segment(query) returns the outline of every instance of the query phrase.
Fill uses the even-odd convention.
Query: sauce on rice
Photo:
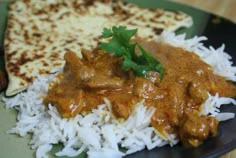
[[[91,53],[87,51],[82,51],[83,59],[78,58],[74,52],[67,52],[64,57],[66,62],[63,73],[58,75],[58,80],[51,83],[47,96],[43,99],[46,105],[50,103],[54,105],[63,117],[74,117],[76,114],[87,113],[94,109],[99,105],[104,103],[104,98],[106,98],[111,102],[113,114],[119,119],[127,119],[134,108],[135,104],[145,98],[145,105],[155,107],[156,111],[152,118],[151,123],[159,132],[164,137],[169,134],[177,134],[183,143],[190,146],[198,146],[209,136],[215,136],[217,132],[218,122],[214,117],[199,115],[201,105],[208,97],[208,93],[213,95],[217,93],[221,96],[236,97],[236,88],[233,83],[227,81],[222,77],[213,74],[211,66],[203,62],[196,54],[162,43],[140,41],[140,43],[160,61],[163,65],[165,72],[164,78],[162,80],[157,72],[149,72],[147,78],[135,77],[132,71],[127,72],[121,69],[120,64],[122,59],[106,52],[96,49]]]

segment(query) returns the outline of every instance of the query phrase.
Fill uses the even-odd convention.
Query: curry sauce
[[[58,75],[58,80],[51,83],[48,93],[44,100],[46,105],[50,103],[54,105],[63,117],[74,117],[76,114],[87,113],[94,109],[99,105],[104,103],[104,98],[107,98],[111,103],[113,114],[118,118],[127,119],[134,108],[135,104],[145,99],[145,106],[149,107],[152,106],[156,108],[155,114],[152,116],[151,125],[157,129],[163,136],[166,134],[176,134],[184,144],[192,146],[197,146],[209,136],[215,136],[217,132],[218,122],[215,118],[208,116],[200,116],[199,113],[201,104],[208,98],[208,93],[213,95],[217,93],[221,96],[236,97],[236,88],[234,84],[217,75],[213,74],[212,67],[205,63],[195,54],[187,51],[181,48],[177,48],[164,43],[150,42],[149,43],[141,42],[141,44],[151,52],[163,65],[165,73],[162,80],[158,72],[148,72],[147,78],[135,77],[132,71],[123,71],[120,66],[122,59],[106,52],[96,49],[92,52],[82,51],[83,57],[81,60],[74,52],[67,52],[64,57],[66,62],[63,73]]]

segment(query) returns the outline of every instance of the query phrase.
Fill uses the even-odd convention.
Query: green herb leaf
[[[113,34],[111,30],[106,28],[105,27],[101,37],[103,38],[107,38],[112,36]]]
[[[146,77],[148,71],[156,71],[160,73],[161,79],[164,75],[164,71],[160,62],[156,59],[148,52],[138,43],[130,43],[130,39],[136,34],[137,30],[137,29],[128,30],[126,27],[122,26],[117,27],[113,25],[112,29],[104,28],[101,38],[108,38],[112,37],[108,43],[101,43],[99,48],[120,57],[123,57],[122,66],[121,64],[122,68],[123,69],[127,71],[131,69],[134,71],[135,75],[140,76]],[[141,53],[138,53],[135,51],[135,49],[137,45]]]

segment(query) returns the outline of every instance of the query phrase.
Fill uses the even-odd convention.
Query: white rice
[[[16,126],[9,131],[9,133],[15,133],[24,136],[29,133],[33,134],[30,144],[33,149],[36,149],[36,158],[46,158],[48,153],[52,148],[53,144],[62,143],[64,146],[62,150],[56,153],[56,156],[66,156],[71,157],[76,156],[83,152],[87,152],[88,157],[97,158],[95,157],[102,158],[111,157],[117,158],[122,157],[128,154],[136,152],[145,148],[150,150],[156,147],[160,147],[167,144],[175,145],[178,141],[173,134],[167,137],[162,136],[154,128],[150,126],[150,119],[155,111],[159,109],[150,108],[144,107],[145,101],[138,102],[135,109],[127,120],[123,122],[116,120],[112,114],[110,102],[105,97],[104,104],[100,105],[89,114],[85,116],[80,115],[76,115],[76,117],[68,119],[61,117],[54,106],[49,105],[48,111],[43,104],[42,96],[47,93],[49,82],[54,78],[54,74],[47,77],[38,77],[30,87],[24,92],[20,93],[14,97],[10,98],[2,98],[7,108],[14,108],[18,110],[17,122]],[[212,66],[215,73],[224,76],[230,80],[236,81],[236,68],[232,65],[231,58],[228,54],[224,52],[224,46],[218,49],[208,48],[204,47],[201,41],[207,39],[204,37],[195,37],[192,39],[185,40],[185,35],[176,35],[170,32],[163,32],[162,35],[156,40],[167,42],[173,45],[182,47],[199,55],[204,61]],[[236,104],[235,100],[230,98],[215,96],[211,96],[209,93],[209,97],[201,107],[201,115],[211,115],[220,120],[226,120],[234,117],[234,113],[220,113],[219,107],[224,104]],[[120,147],[128,149],[125,151],[119,151]]]

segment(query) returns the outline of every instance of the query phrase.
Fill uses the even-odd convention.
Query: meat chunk
[[[141,97],[148,99],[149,98],[153,98],[155,95],[156,90],[156,86],[151,81],[144,78],[136,78],[134,81],[134,86],[133,93],[138,96]]]
[[[59,113],[64,117],[72,117],[74,116],[81,111],[81,110],[85,105],[85,99],[83,90],[74,91],[73,93],[65,93],[64,94],[65,90],[62,86],[61,88],[54,92],[50,91],[47,98],[45,98],[44,102],[47,106],[48,103],[55,105]]]
[[[120,118],[127,119],[132,112],[134,108],[134,106],[137,102],[138,101],[134,98],[131,98],[129,94],[125,94],[125,93],[121,91],[119,92],[111,92],[109,93],[109,97],[111,101],[112,107],[112,111],[116,118]]]
[[[211,136],[216,136],[217,132],[218,124],[219,124],[218,120],[217,120],[213,117],[207,117],[210,128],[210,132],[209,130]]]
[[[76,71],[78,69],[75,69],[83,65],[83,63],[80,58],[75,54],[77,53],[71,52],[67,52],[64,56],[64,58],[66,62],[66,64],[71,66],[73,69],[69,69],[72,70]]]
[[[196,147],[200,145],[209,135],[215,135],[217,131],[218,123],[218,122],[215,118],[206,116],[198,116],[200,115],[196,112],[186,112],[183,114],[183,118],[181,120],[179,130],[179,136],[183,144],[190,146]]]
[[[200,104],[206,100],[208,96],[207,90],[200,85],[201,84],[190,82],[188,86],[188,94],[190,95],[191,99],[193,99],[196,104]]]
[[[90,62],[94,60],[94,54],[92,52],[85,50],[84,50],[80,53],[82,53],[83,57],[84,60],[88,62]]]
[[[132,111],[128,111],[130,110],[124,106],[126,105],[117,102],[113,102],[115,103],[112,105],[112,110],[114,115],[118,118],[123,118],[127,119],[129,116],[131,112]]]
[[[81,67],[76,73],[77,76],[75,77],[77,78],[81,81],[83,82],[87,82],[88,81],[92,78],[94,77],[96,72],[94,68],[93,68],[85,65]]]
[[[95,69],[90,65],[86,63],[84,63],[84,61],[79,58],[78,57],[75,53],[71,52],[67,52],[65,55],[66,64],[64,68],[64,71],[67,72],[68,75],[71,76],[76,79],[78,83],[81,82],[86,82],[91,79],[91,78],[95,76]]]
[[[118,89],[122,87],[123,85],[123,80],[122,80],[118,77],[109,77],[101,75],[98,75],[92,78],[88,81],[87,85],[89,88],[102,89]]]

